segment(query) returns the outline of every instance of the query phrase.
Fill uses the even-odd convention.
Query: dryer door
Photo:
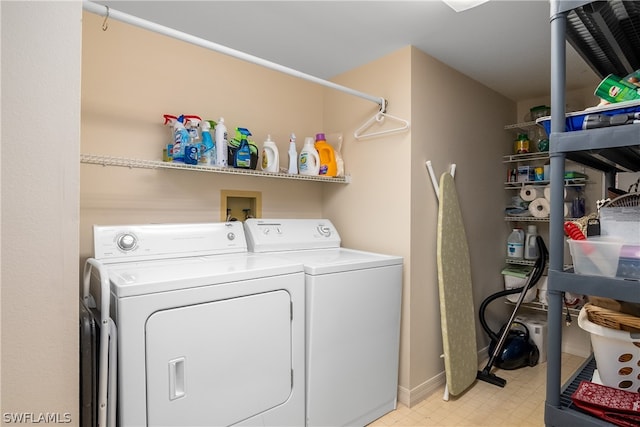
[[[146,326],[147,418],[149,426],[220,426],[233,424],[284,403],[290,395],[292,386],[291,337],[291,300],[288,292],[280,290],[156,312],[149,317]]]

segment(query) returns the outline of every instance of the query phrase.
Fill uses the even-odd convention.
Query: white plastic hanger
[[[386,113],[386,101],[384,101],[379,112],[378,112],[355,131],[353,136],[357,139],[362,139],[392,133],[403,131],[409,129],[410,125],[408,121]],[[402,124],[400,127],[378,131],[375,131],[367,134],[363,132],[370,128],[373,124],[377,123],[382,124],[386,118],[393,120]]]

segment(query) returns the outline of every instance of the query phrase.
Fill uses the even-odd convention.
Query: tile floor
[[[504,389],[482,381],[476,381],[469,389],[459,396],[451,396],[449,401],[442,400],[444,386],[411,408],[399,403],[396,410],[369,424],[370,427],[399,426],[443,426],[459,427],[476,426],[497,427],[501,426],[516,427],[544,427],[544,405],[546,390],[546,362],[533,367],[529,367],[511,371],[493,370],[498,376],[508,381]],[[581,357],[562,353],[562,385],[585,360]]]

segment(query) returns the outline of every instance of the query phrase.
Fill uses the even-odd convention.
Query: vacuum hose
[[[483,300],[479,308],[479,318],[481,325],[492,341],[498,342],[500,338],[496,333],[489,328],[485,318],[486,307],[492,302],[497,299],[505,296],[522,292],[524,287],[522,287],[499,291],[499,292],[492,294]],[[548,255],[548,251],[544,242],[541,236],[536,236],[536,243],[539,255],[534,265],[533,276],[527,286],[527,290],[536,285],[543,273]]]

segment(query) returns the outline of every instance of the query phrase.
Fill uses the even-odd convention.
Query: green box
[[[610,74],[599,84],[595,91],[595,95],[600,98],[611,103],[615,103],[625,101],[637,100],[640,99],[640,88],[612,74]]]

